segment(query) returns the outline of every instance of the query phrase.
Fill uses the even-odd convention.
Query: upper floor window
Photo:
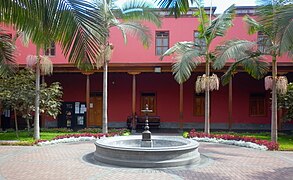
[[[47,56],[55,56],[56,54],[56,49],[55,42],[51,42],[50,47],[45,50],[44,54]]]
[[[249,98],[249,115],[252,116],[265,116],[266,114],[266,107],[265,94],[251,94]]]
[[[157,31],[156,34],[156,55],[161,55],[169,49],[169,32],[167,31]]]
[[[196,116],[204,116],[205,110],[205,94],[203,93],[199,93],[201,94],[194,94],[193,103],[193,115]]]
[[[199,36],[199,32],[198,31],[194,31],[194,42],[201,46],[201,48],[202,48],[206,47],[206,43],[204,38],[200,38]]]
[[[154,93],[142,93],[141,96],[141,109],[145,109],[146,108],[146,104],[148,104],[148,109],[153,111],[152,112],[147,114],[150,115],[156,115],[156,94]]]
[[[266,52],[268,47],[269,39],[267,35],[263,34],[263,32],[259,31],[257,35],[257,40],[258,50],[262,52],[263,53],[265,53]]]

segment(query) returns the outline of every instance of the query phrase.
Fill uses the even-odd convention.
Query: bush
[[[189,133],[185,131],[185,133],[184,131],[182,135],[184,138],[188,138],[189,137]]]
[[[0,145],[11,146],[31,146],[35,143],[32,142],[24,141],[18,141],[14,142],[0,142]]]
[[[102,133],[102,129],[100,128],[85,128],[80,130],[76,131],[79,133]]]
[[[73,132],[73,130],[68,128],[41,128],[41,132],[57,133],[68,133]]]

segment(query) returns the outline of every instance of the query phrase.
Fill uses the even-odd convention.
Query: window
[[[156,55],[161,55],[169,49],[169,32],[167,31],[158,31],[160,32],[156,32]]]
[[[154,93],[142,93],[141,96],[141,111],[143,108],[144,110],[147,103],[148,105],[148,109],[153,111],[152,112],[147,114],[150,115],[156,115],[156,94]],[[144,114],[143,112],[142,115]]]
[[[55,42],[52,42],[49,48],[46,49],[44,54],[47,56],[55,56],[56,54],[56,49]]]
[[[263,34],[260,30],[257,35],[257,40],[258,50],[262,52],[263,53],[265,53],[267,50],[269,41],[267,40],[269,40],[267,35]]]
[[[252,116],[265,116],[266,114],[266,107],[265,94],[251,94],[249,100],[249,115]]]
[[[193,100],[193,115],[196,116],[204,116],[205,110],[205,94],[203,93],[199,94],[195,94]]]
[[[194,31],[194,42],[201,46],[201,50],[202,49],[206,47],[206,43],[204,38],[200,38],[199,36],[199,32],[198,31]]]

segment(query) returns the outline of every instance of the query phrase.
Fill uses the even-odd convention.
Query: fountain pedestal
[[[148,130],[144,130],[146,131],[142,132],[142,138],[141,147],[153,147],[153,143],[151,139],[151,132]]]
[[[145,129],[142,133],[142,138],[141,147],[153,147],[153,143],[151,137],[151,132],[149,130],[148,117],[148,113],[153,111],[148,109],[148,104],[146,104],[146,109],[141,110],[144,114],[145,112],[146,118],[145,125],[144,129]]]

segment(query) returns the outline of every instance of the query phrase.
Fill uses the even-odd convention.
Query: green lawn
[[[33,132],[21,131],[19,131],[19,140],[17,137],[15,132],[0,132],[0,140],[15,140],[24,141],[32,143],[34,142],[33,136]],[[57,136],[60,135],[71,134],[75,132],[69,132],[71,133],[65,132],[41,132],[40,137],[44,140],[51,140]]]
[[[14,131],[9,131],[7,132],[0,132],[0,140],[18,140],[22,142],[26,143],[31,144],[35,141],[34,140],[32,136],[34,132],[20,131],[19,132],[19,139],[17,139],[16,135]],[[279,133],[278,137],[278,141],[280,145],[280,150],[284,150],[293,151],[293,135],[289,135],[281,133]],[[270,140],[270,134],[269,132],[255,133],[242,133],[228,132],[223,131],[219,132],[211,132],[214,134],[227,134],[245,136],[249,136],[257,138],[266,140]],[[51,140],[55,137],[59,135],[72,134],[78,132],[60,132],[54,131],[50,132],[46,131],[45,132],[41,132],[41,139],[46,140]]]

